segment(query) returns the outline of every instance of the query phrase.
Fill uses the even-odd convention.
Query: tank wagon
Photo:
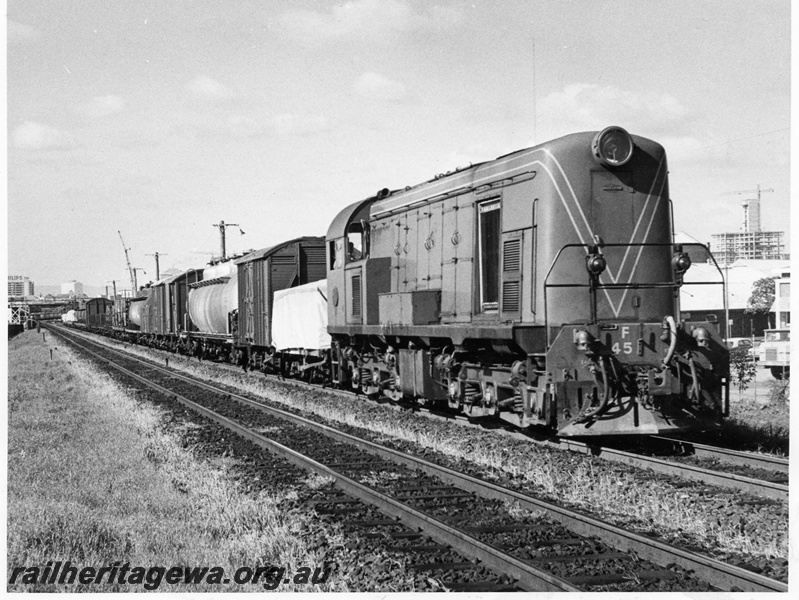
[[[126,326],[126,330],[135,334],[137,332],[141,331],[144,308],[145,302],[149,296],[150,292],[150,288],[143,288],[137,292],[137,297],[131,298],[128,305],[128,309]]]
[[[612,126],[600,132],[575,134],[444,175],[397,192],[386,189],[339,212],[327,232],[328,330],[332,337],[331,374],[334,384],[373,393],[444,403],[473,417],[495,415],[520,426],[539,425],[554,429],[563,436],[657,433],[713,427],[720,422],[728,393],[728,354],[714,322],[678,322],[678,289],[695,253],[707,259],[705,247],[690,248],[674,245],[665,150],[657,143]]]

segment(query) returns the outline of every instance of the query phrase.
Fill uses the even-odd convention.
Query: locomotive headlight
[[[593,140],[592,145],[592,151],[596,159],[607,166],[616,167],[621,166],[627,163],[631,157],[633,152],[633,144],[631,136],[622,128],[615,126],[611,126],[598,133]]]
[[[680,275],[686,272],[691,266],[692,262],[688,254],[684,252],[676,252],[672,259],[672,266],[675,272]]]
[[[590,347],[594,340],[594,338],[588,331],[582,330],[575,330],[573,333],[573,341],[578,350],[585,351],[590,349]]]
[[[594,276],[598,276],[605,270],[607,265],[606,260],[602,254],[589,254],[586,258],[586,267],[589,273]]]

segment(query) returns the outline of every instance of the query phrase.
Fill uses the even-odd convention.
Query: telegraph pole
[[[231,227],[241,227],[237,224],[227,224],[222,220],[217,224],[212,225],[220,230],[221,244],[221,260],[225,260],[226,256],[226,228]],[[241,235],[244,235],[244,233],[240,228],[239,230]]]
[[[156,269],[156,281],[160,280],[160,270],[159,257],[162,256],[166,256],[166,254],[161,254],[158,252],[153,253],[155,254],[146,254],[149,256],[153,256],[155,257]]]
[[[142,268],[136,267],[132,267],[133,279],[133,283],[134,287],[133,294],[134,294],[134,296],[138,289],[137,278],[137,272],[142,271],[146,275],[146,271]]]

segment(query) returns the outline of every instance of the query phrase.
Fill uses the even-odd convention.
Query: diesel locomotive
[[[662,145],[613,126],[600,131],[574,134],[438,176],[418,185],[381,192],[345,207],[333,220],[324,238],[306,238],[245,256],[225,267],[226,275],[193,271],[183,298],[158,300],[176,316],[155,334],[171,335],[176,344],[200,344],[251,367],[367,394],[447,406],[472,417],[495,417],[521,427],[541,426],[564,436],[648,434],[716,428],[729,407],[729,355],[715,322],[680,321],[679,290],[693,261],[713,261],[704,245],[675,245],[666,156]],[[314,324],[330,336],[318,347],[273,340],[273,328],[286,323]],[[318,301],[277,304],[274,293],[305,284],[315,285],[328,319],[318,319]],[[167,293],[174,281],[155,286],[142,309]]]

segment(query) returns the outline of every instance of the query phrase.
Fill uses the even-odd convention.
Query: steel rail
[[[565,448],[585,454],[600,457],[617,462],[644,469],[650,469],[658,473],[677,476],[705,483],[762,495],[767,497],[787,501],[789,490],[788,485],[757,479],[736,474],[713,470],[683,463],[679,463],[654,457],[646,456],[612,448],[574,440],[562,439],[555,443],[546,442],[555,447]]]
[[[787,501],[789,492],[788,485],[753,478],[737,474],[729,473],[638,454],[614,448],[567,438],[560,438],[555,441],[537,438],[523,432],[502,430],[504,435],[553,449],[564,449],[643,469],[649,469],[660,474],[678,476],[687,479],[727,488],[761,495],[766,497]],[[465,425],[473,422],[468,417],[441,415],[428,409],[421,408],[415,411],[432,419],[438,419]],[[280,382],[306,389],[318,390],[319,388],[303,381],[290,379],[281,379]],[[324,387],[325,392],[352,399],[358,397],[354,392]],[[783,463],[787,473],[787,460],[771,456],[772,464],[777,465]],[[676,440],[685,445],[689,444],[695,448],[702,445]],[[227,366],[226,370],[241,374],[239,370]],[[404,410],[393,403],[385,405]],[[736,451],[727,451],[732,459]],[[737,452],[743,457],[749,454]]]
[[[137,358],[149,367],[166,372],[172,376],[227,396],[243,403],[317,430],[327,435],[361,448],[373,454],[424,472],[485,498],[519,503],[522,507],[532,511],[543,511],[549,516],[580,535],[596,536],[619,549],[633,551],[640,557],[661,564],[676,564],[686,569],[695,571],[699,577],[718,588],[725,590],[739,589],[746,592],[787,592],[788,588],[786,584],[735,566],[643,536],[581,513],[499,486],[430,462],[351,435],[292,413],[268,406],[258,402],[149,363]]]
[[[649,436],[655,440],[670,443],[683,447],[686,451],[691,452],[698,458],[716,459],[720,461],[735,465],[769,470],[781,473],[789,473],[789,462],[787,458],[766,454],[758,454],[750,452],[745,452],[712,446],[688,440],[658,436]]]
[[[439,543],[451,547],[459,553],[497,572],[506,574],[515,579],[515,584],[528,591],[563,591],[578,592],[582,590],[565,580],[530,565],[443,522],[378,491],[368,487],[300,453],[295,451],[154,382],[96,353],[69,336],[63,336],[102,362],[153,389],[176,400],[192,410],[218,423],[244,438],[300,467],[334,479],[337,486],[347,493],[378,508],[383,513],[396,518],[404,525],[412,529],[421,530]],[[189,381],[199,387],[210,389],[240,401],[244,398],[180,375],[176,378]],[[164,372],[164,368],[146,363],[148,368]],[[125,358],[145,362],[125,354]],[[106,347],[111,352],[117,354],[120,352]],[[167,371],[174,378],[175,372]]]

